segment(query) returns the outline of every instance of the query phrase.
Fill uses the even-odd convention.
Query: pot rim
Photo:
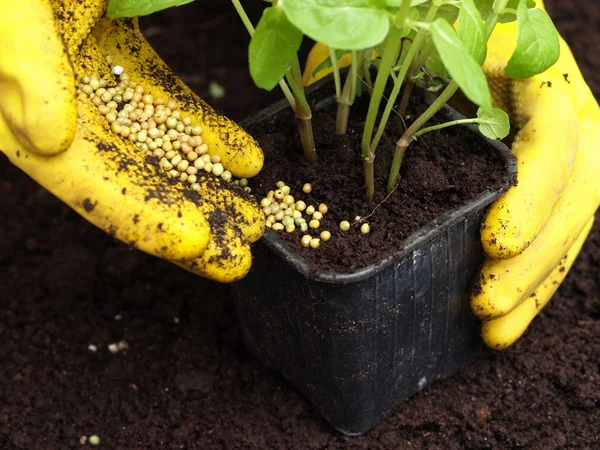
[[[490,204],[508,190],[511,186],[511,180],[517,175],[517,163],[515,157],[509,148],[500,141],[487,138],[479,133],[475,124],[462,125],[480,137],[481,141],[491,145],[504,161],[506,173],[506,178],[502,186],[496,192],[488,189],[461,207],[454,208],[439,216],[410,235],[405,239],[403,247],[386,256],[380,261],[352,271],[346,272],[326,271],[313,269],[305,258],[293,250],[277,236],[275,231],[267,229],[263,236],[257,243],[262,242],[274,252],[278,254],[308,279],[331,284],[348,284],[362,281],[380,272],[433,239],[458,222],[464,217],[474,213]],[[319,95],[324,86],[330,83],[332,76],[327,76],[307,88],[306,93],[307,99],[312,101],[314,111],[322,109],[336,101],[331,89],[327,90],[327,94]],[[267,119],[281,112],[289,107],[287,100],[283,99],[238,123],[243,129],[253,124]],[[452,121],[466,118],[446,104],[439,111]],[[431,94],[426,93],[429,102],[434,98]],[[316,101],[310,98],[316,96]]]

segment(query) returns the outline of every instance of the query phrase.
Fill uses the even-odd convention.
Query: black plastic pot
[[[484,193],[465,206],[443,215],[407,239],[404,247],[391,256],[361,270],[347,273],[311,272],[306,261],[279,239],[276,232],[269,230],[253,249],[255,258],[251,273],[234,287],[236,307],[248,351],[267,366],[279,372],[307,397],[317,411],[338,430],[347,435],[361,434],[377,424],[397,405],[436,379],[450,376],[477,357],[482,347],[479,331],[479,321],[470,311],[467,292],[470,282],[484,257],[480,241],[479,226],[486,207],[507,189],[516,170],[514,157],[505,145],[481,137],[481,146],[501,155],[506,164],[506,184],[498,191]],[[317,110],[333,102],[331,85],[325,80],[310,91],[309,96]],[[290,108],[282,101],[242,123],[245,128]],[[446,108],[441,112],[450,120],[463,118],[453,110]],[[470,131],[479,134],[473,126]]]

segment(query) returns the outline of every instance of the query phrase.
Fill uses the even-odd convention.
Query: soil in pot
[[[392,117],[379,145],[375,159],[376,189],[375,201],[371,203],[365,200],[364,175],[361,153],[361,142],[369,96],[364,95],[353,106],[346,136],[335,136],[336,104],[313,114],[313,129],[319,160],[317,164],[311,164],[303,157],[294,116],[291,110],[286,114],[248,128],[265,152],[265,166],[258,176],[249,181],[253,192],[259,200],[271,190],[277,189],[276,183],[281,180],[289,186],[296,201],[301,200],[316,207],[323,202],[329,207],[318,229],[307,232],[317,238],[321,231],[328,230],[332,233],[331,241],[323,242],[318,250],[303,246],[300,239],[305,233],[298,230],[291,233],[279,232],[280,237],[293,249],[309,260],[313,270],[349,272],[368,265],[401,248],[404,240],[420,228],[446,212],[461,206],[487,190],[495,190],[506,183],[506,169],[498,154],[489,151],[489,147],[482,147],[477,134],[466,132],[465,128],[458,126],[427,133],[411,144],[404,157],[399,185],[391,195],[387,195],[386,186],[395,143],[406,128],[399,116]],[[426,107],[423,92],[415,90],[407,111],[408,118],[416,118]],[[345,220],[352,224],[350,231],[341,231],[338,224]],[[360,226],[366,222],[371,227],[368,235],[361,233]],[[310,193],[303,192],[302,187],[306,183],[313,185]],[[444,122],[440,118],[433,117],[431,124]],[[356,221],[357,216],[365,220]]]

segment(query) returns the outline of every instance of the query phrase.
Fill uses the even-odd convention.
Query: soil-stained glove
[[[513,344],[524,332],[534,318],[549,301],[569,271],[592,227],[595,213],[600,203],[600,112],[597,102],[582,76],[567,43],[560,38],[561,56],[557,62],[544,73],[525,80],[510,80],[504,70],[516,46],[518,31],[516,22],[497,25],[489,41],[487,58],[484,67],[496,106],[502,108],[510,115],[513,128],[518,131],[511,147],[518,161],[518,184],[490,206],[481,225],[481,239],[487,257],[476,279],[471,297],[472,311],[483,320],[482,338],[492,348],[503,349]],[[318,42],[309,53],[304,74],[304,84],[310,84],[331,72],[331,68],[322,70],[313,77],[313,72],[328,55],[327,48]],[[340,61],[339,66],[349,66],[349,58]],[[544,8],[543,2],[537,1],[537,7]]]
[[[585,82],[565,41],[560,39],[561,55],[558,61],[544,73],[522,81],[511,80],[506,77],[504,69],[516,45],[518,26],[514,23],[498,24],[489,42],[488,53],[484,68],[497,105],[506,110],[518,132],[512,146],[518,165],[518,184],[491,205],[482,223],[481,232],[483,248],[488,256],[474,284],[471,303],[474,313],[483,319],[482,336],[488,346],[499,349],[507,348],[520,337],[537,314],[549,301],[570,269],[591,229],[596,211],[600,203],[600,109],[591,91]],[[537,6],[543,8],[542,1]]]
[[[91,75],[114,80],[108,60],[124,69],[129,78],[154,98],[177,101],[182,118],[188,117],[203,130],[201,136],[210,154],[220,156],[222,164],[234,177],[245,178],[256,175],[263,166],[263,154],[256,141],[229,119],[220,115],[194,94],[168,68],[141,35],[136,19],[110,20],[105,17],[107,2],[99,0],[23,0],[12,2],[0,0],[0,13],[0,149],[14,164],[92,223],[124,242],[147,253],[166,259],[202,276],[223,282],[239,279],[247,273],[252,261],[249,244],[257,240],[265,230],[264,218],[258,206],[234,183],[198,174],[199,189],[194,190],[185,182],[174,183],[153,157],[149,157],[131,142],[112,132],[109,123],[88,96],[77,92],[77,86],[82,77]]]

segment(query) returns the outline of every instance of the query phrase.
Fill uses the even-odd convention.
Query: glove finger
[[[600,154],[595,147],[600,140],[600,131],[595,120],[581,119],[580,124],[580,144],[572,174],[550,218],[539,235],[527,249],[509,260],[496,260],[486,259],[473,289],[471,304],[474,313],[484,319],[491,319],[503,316],[512,310],[525,299],[530,296],[543,279],[547,277],[573,243],[588,221],[594,214],[600,203],[600,184],[597,177],[600,172]]]
[[[2,22],[0,29],[0,113],[21,145],[30,151],[49,156],[66,150],[71,143],[75,134],[77,111],[74,74],[58,30],[55,25],[53,13],[48,0],[25,0],[18,2],[0,2],[0,15]],[[4,142],[4,136],[0,135],[0,142]]]
[[[536,77],[519,83],[518,104],[527,104],[527,115],[529,119],[516,135],[512,147],[518,164],[517,185],[512,187],[489,207],[482,223],[481,232],[482,244],[485,252],[491,259],[510,259],[524,251],[537,237],[547,222],[562,194],[572,172],[576,153],[579,145],[578,114],[567,86],[559,86],[549,81],[542,83]],[[564,85],[564,78],[560,74],[560,80],[555,76],[549,77]],[[525,107],[519,107],[523,118]],[[549,156],[549,149],[556,149]],[[555,105],[561,106],[558,110]]]
[[[509,79],[504,71],[516,45],[518,25],[514,23],[498,24],[489,41],[489,49],[484,68],[496,104],[510,114],[514,127],[520,130],[513,147],[519,166],[518,185],[491,206],[482,228],[482,241],[485,251],[490,258],[499,259],[510,258],[520,253],[534,240],[546,223],[566,183],[577,146],[576,118],[580,110],[593,96],[583,78],[575,60],[566,42],[560,38],[560,56],[557,62],[544,73],[526,80],[514,81]],[[556,149],[549,158],[548,149]]]
[[[4,150],[11,161],[44,187],[70,206],[87,220],[118,239],[136,248],[161,258],[191,260],[201,254],[208,244],[210,236],[210,226],[203,211],[187,194],[182,187],[170,185],[162,170],[150,161],[146,160],[142,152],[132,144],[113,134],[107,129],[86,121],[88,117],[94,117],[93,106],[82,103],[80,107],[81,116],[75,138],[69,150],[51,158],[39,156],[25,151],[16,140],[7,141]],[[0,134],[7,127],[0,116]]]
[[[490,347],[496,349],[504,349],[510,346],[519,339],[536,316],[550,300],[570,270],[593,226],[594,218],[592,217],[588,222],[567,253],[551,273],[534,292],[534,293],[509,313],[499,318],[483,322],[481,333],[484,342]]]
[[[128,19],[110,20],[104,17],[93,31],[102,53],[111,57],[114,63],[124,67],[131,79],[144,87],[146,92],[156,97],[167,99],[171,98],[177,101],[183,114],[188,116],[204,130],[202,135],[204,142],[208,145],[210,154],[218,154],[224,166],[236,177],[245,178],[254,176],[261,170],[264,160],[263,153],[257,142],[238,125],[224,116],[215,112],[211,107],[191,91],[168,67],[160,58],[139,32],[137,19]]]
[[[238,280],[245,276],[251,267],[252,259],[250,246],[244,238],[236,225],[222,212],[217,212],[208,220],[212,223],[221,222],[219,226],[221,230],[219,233],[213,233],[207,248],[200,257],[190,262],[181,263],[176,261],[175,264],[193,273],[212,280],[224,283],[230,283]]]

